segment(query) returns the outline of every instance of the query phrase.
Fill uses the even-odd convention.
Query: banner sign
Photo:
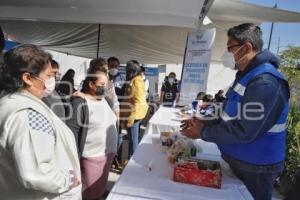
[[[207,82],[210,63],[211,57],[211,51],[212,47],[215,37],[216,29],[215,28],[211,29],[201,30],[189,33],[187,40],[184,60],[182,74],[181,79],[180,94],[180,98],[179,105],[185,105],[190,104],[196,97],[199,92],[206,92],[207,88]]]

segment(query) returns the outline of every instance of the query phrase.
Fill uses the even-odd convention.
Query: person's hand
[[[71,181],[73,181],[73,185],[70,187],[74,188],[80,185],[80,183],[79,179],[76,177],[73,178],[75,179]]]
[[[80,186],[80,181],[73,170],[70,170],[71,181],[72,183],[71,188],[74,188],[78,186],[79,184]]]
[[[204,123],[200,120],[196,118],[191,118],[193,119],[184,120],[182,121],[181,128],[181,134],[189,138],[195,139],[199,139],[200,138],[200,134],[204,125]]]
[[[182,120],[181,122],[182,124],[183,125],[185,121],[191,120],[191,115],[187,114],[184,112],[179,112],[179,115]]]
[[[85,97],[83,93],[79,91],[77,91],[73,93],[72,96],[75,97],[79,97],[84,99]]]
[[[176,102],[173,102],[172,107],[175,108],[176,106]]]
[[[133,121],[129,120],[127,122],[126,120],[125,127],[128,128],[129,128],[133,126]]]
[[[182,131],[183,130],[184,130],[192,127],[194,122],[192,122],[196,119],[190,117],[189,115],[182,113],[181,116],[182,118],[180,127]]]

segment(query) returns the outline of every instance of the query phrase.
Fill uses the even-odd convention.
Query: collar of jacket
[[[236,79],[237,81],[250,71],[255,68],[264,63],[269,63],[273,65],[276,69],[278,69],[280,65],[280,59],[275,55],[268,50],[263,50],[255,55],[255,56],[244,71],[238,71],[236,74]]]

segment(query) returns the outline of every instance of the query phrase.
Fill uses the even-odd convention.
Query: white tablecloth
[[[160,134],[161,131],[168,131],[172,132],[179,131],[180,129],[180,116],[178,115],[179,109],[175,108],[165,107],[160,107],[155,113],[150,120],[147,127],[146,133],[149,134]]]
[[[161,107],[153,116],[150,120],[147,129],[147,136],[146,134],[120,177],[117,183],[116,183],[107,199],[112,200],[116,200],[139,199],[143,200],[147,199],[164,200],[173,200],[177,199],[184,200],[208,200],[212,199],[221,200],[248,200],[253,199],[243,183],[233,175],[228,165],[222,159],[219,151],[216,145],[212,143],[205,142],[202,140],[197,140],[197,143],[203,151],[196,156],[203,159],[215,160],[221,162],[223,176],[221,189],[216,189],[180,183],[175,182],[171,180],[170,169],[167,159],[167,155],[161,151],[161,148],[159,142],[159,133],[162,131],[178,131],[180,128],[180,118],[178,114],[179,109],[163,107]],[[150,172],[147,166],[152,161],[152,169]]]
[[[166,154],[162,153],[159,142],[159,134],[149,134],[144,136],[136,151],[117,182],[112,189],[110,194],[107,199],[110,200],[129,200],[133,199],[138,200],[147,200],[151,199],[158,200],[214,200],[251,200],[253,199],[243,183],[233,175],[228,165],[221,159],[219,151],[215,144],[204,142],[202,139],[197,141],[203,150],[203,151],[196,156],[204,159],[216,160],[221,162],[223,175],[222,180],[222,185],[221,189],[215,189],[206,187],[202,187],[188,184],[178,183],[171,180],[169,164],[168,163]],[[150,172],[147,166],[152,160],[152,169]]]

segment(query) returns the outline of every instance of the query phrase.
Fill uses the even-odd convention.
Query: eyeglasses
[[[241,46],[241,44],[235,44],[237,45],[228,46],[227,49],[229,52],[231,48]]]

